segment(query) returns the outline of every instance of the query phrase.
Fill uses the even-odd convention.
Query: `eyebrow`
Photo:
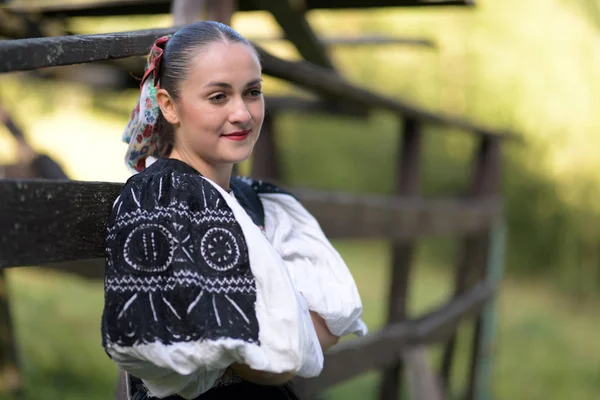
[[[225,82],[211,81],[213,82],[208,83],[205,87],[217,86],[218,87],[230,89],[234,87],[230,84]],[[258,78],[247,83],[245,87],[249,87],[257,84],[263,82],[262,78]]]

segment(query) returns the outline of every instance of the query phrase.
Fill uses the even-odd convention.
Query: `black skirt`
[[[270,386],[260,385],[242,380],[218,386],[213,388],[193,400],[237,400],[245,398],[267,400],[300,400],[291,381],[278,386]],[[127,383],[126,387],[127,395],[126,400],[151,400],[156,398],[149,395],[141,380],[132,376],[127,374]],[[163,400],[186,400],[181,397],[174,395]]]

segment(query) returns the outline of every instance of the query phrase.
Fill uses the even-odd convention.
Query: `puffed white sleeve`
[[[239,205],[205,178],[172,172],[147,176],[139,176],[127,183],[115,204],[107,225],[105,287],[105,303],[102,320],[102,339],[105,350],[120,368],[141,379],[152,395],[160,398],[175,394],[192,399],[210,389],[228,366],[235,362],[246,364],[256,370],[275,373],[290,372],[306,377],[318,376],[322,368],[323,358],[305,300],[294,290],[290,276],[281,258]]]
[[[317,221],[296,198],[283,192],[265,191],[261,193],[259,188],[259,194],[265,213],[265,230],[267,238],[282,258],[291,275],[294,286],[306,300],[310,310],[314,311],[324,318],[330,331],[337,336],[352,334],[361,336],[367,334],[367,328],[361,318],[362,312],[362,303],[354,280],[347,266],[341,256],[328,240]]]

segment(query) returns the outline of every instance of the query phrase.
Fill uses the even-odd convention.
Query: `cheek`
[[[219,121],[221,118],[218,112],[215,112],[214,108],[208,107],[199,101],[198,103],[187,104],[183,111],[184,113],[183,118],[185,126],[186,125],[193,131],[199,133],[203,131],[209,131],[218,129]]]
[[[265,112],[264,109],[264,102],[262,101],[255,101],[257,102],[250,103],[247,107],[250,114],[258,126],[261,126],[263,121]]]

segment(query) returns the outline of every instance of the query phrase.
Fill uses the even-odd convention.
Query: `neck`
[[[205,177],[216,183],[218,185],[225,190],[229,190],[229,185],[233,167],[233,164],[213,165],[207,162],[198,156],[182,150],[174,148],[171,153],[170,158],[176,159],[184,162],[192,167]]]

